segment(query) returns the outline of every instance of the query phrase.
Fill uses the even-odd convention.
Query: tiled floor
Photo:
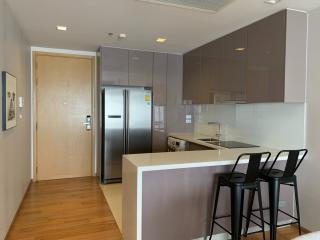
[[[122,184],[109,184],[107,185],[100,185],[104,195],[106,199],[114,217],[121,232],[122,228]]]

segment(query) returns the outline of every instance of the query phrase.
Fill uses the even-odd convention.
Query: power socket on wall
[[[187,113],[185,121],[186,124],[191,124],[192,122],[192,115],[188,115]]]

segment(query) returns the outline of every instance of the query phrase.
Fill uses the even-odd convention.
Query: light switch
[[[19,97],[18,100],[18,106],[19,108],[23,108],[24,106],[24,98],[23,97]]]

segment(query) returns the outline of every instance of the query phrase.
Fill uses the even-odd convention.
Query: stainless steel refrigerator
[[[152,92],[150,88],[136,87],[106,87],[102,89],[102,159],[100,168],[101,170],[101,183],[110,183],[121,182],[122,176],[122,155],[127,154],[148,153],[152,151]]]

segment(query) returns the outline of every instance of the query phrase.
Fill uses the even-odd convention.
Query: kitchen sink
[[[240,142],[234,141],[207,141],[205,142],[213,145],[222,147],[231,149],[236,148],[249,148],[260,147],[255,145]]]
[[[207,142],[208,143],[220,141],[218,139],[212,138],[200,138],[196,140]]]

